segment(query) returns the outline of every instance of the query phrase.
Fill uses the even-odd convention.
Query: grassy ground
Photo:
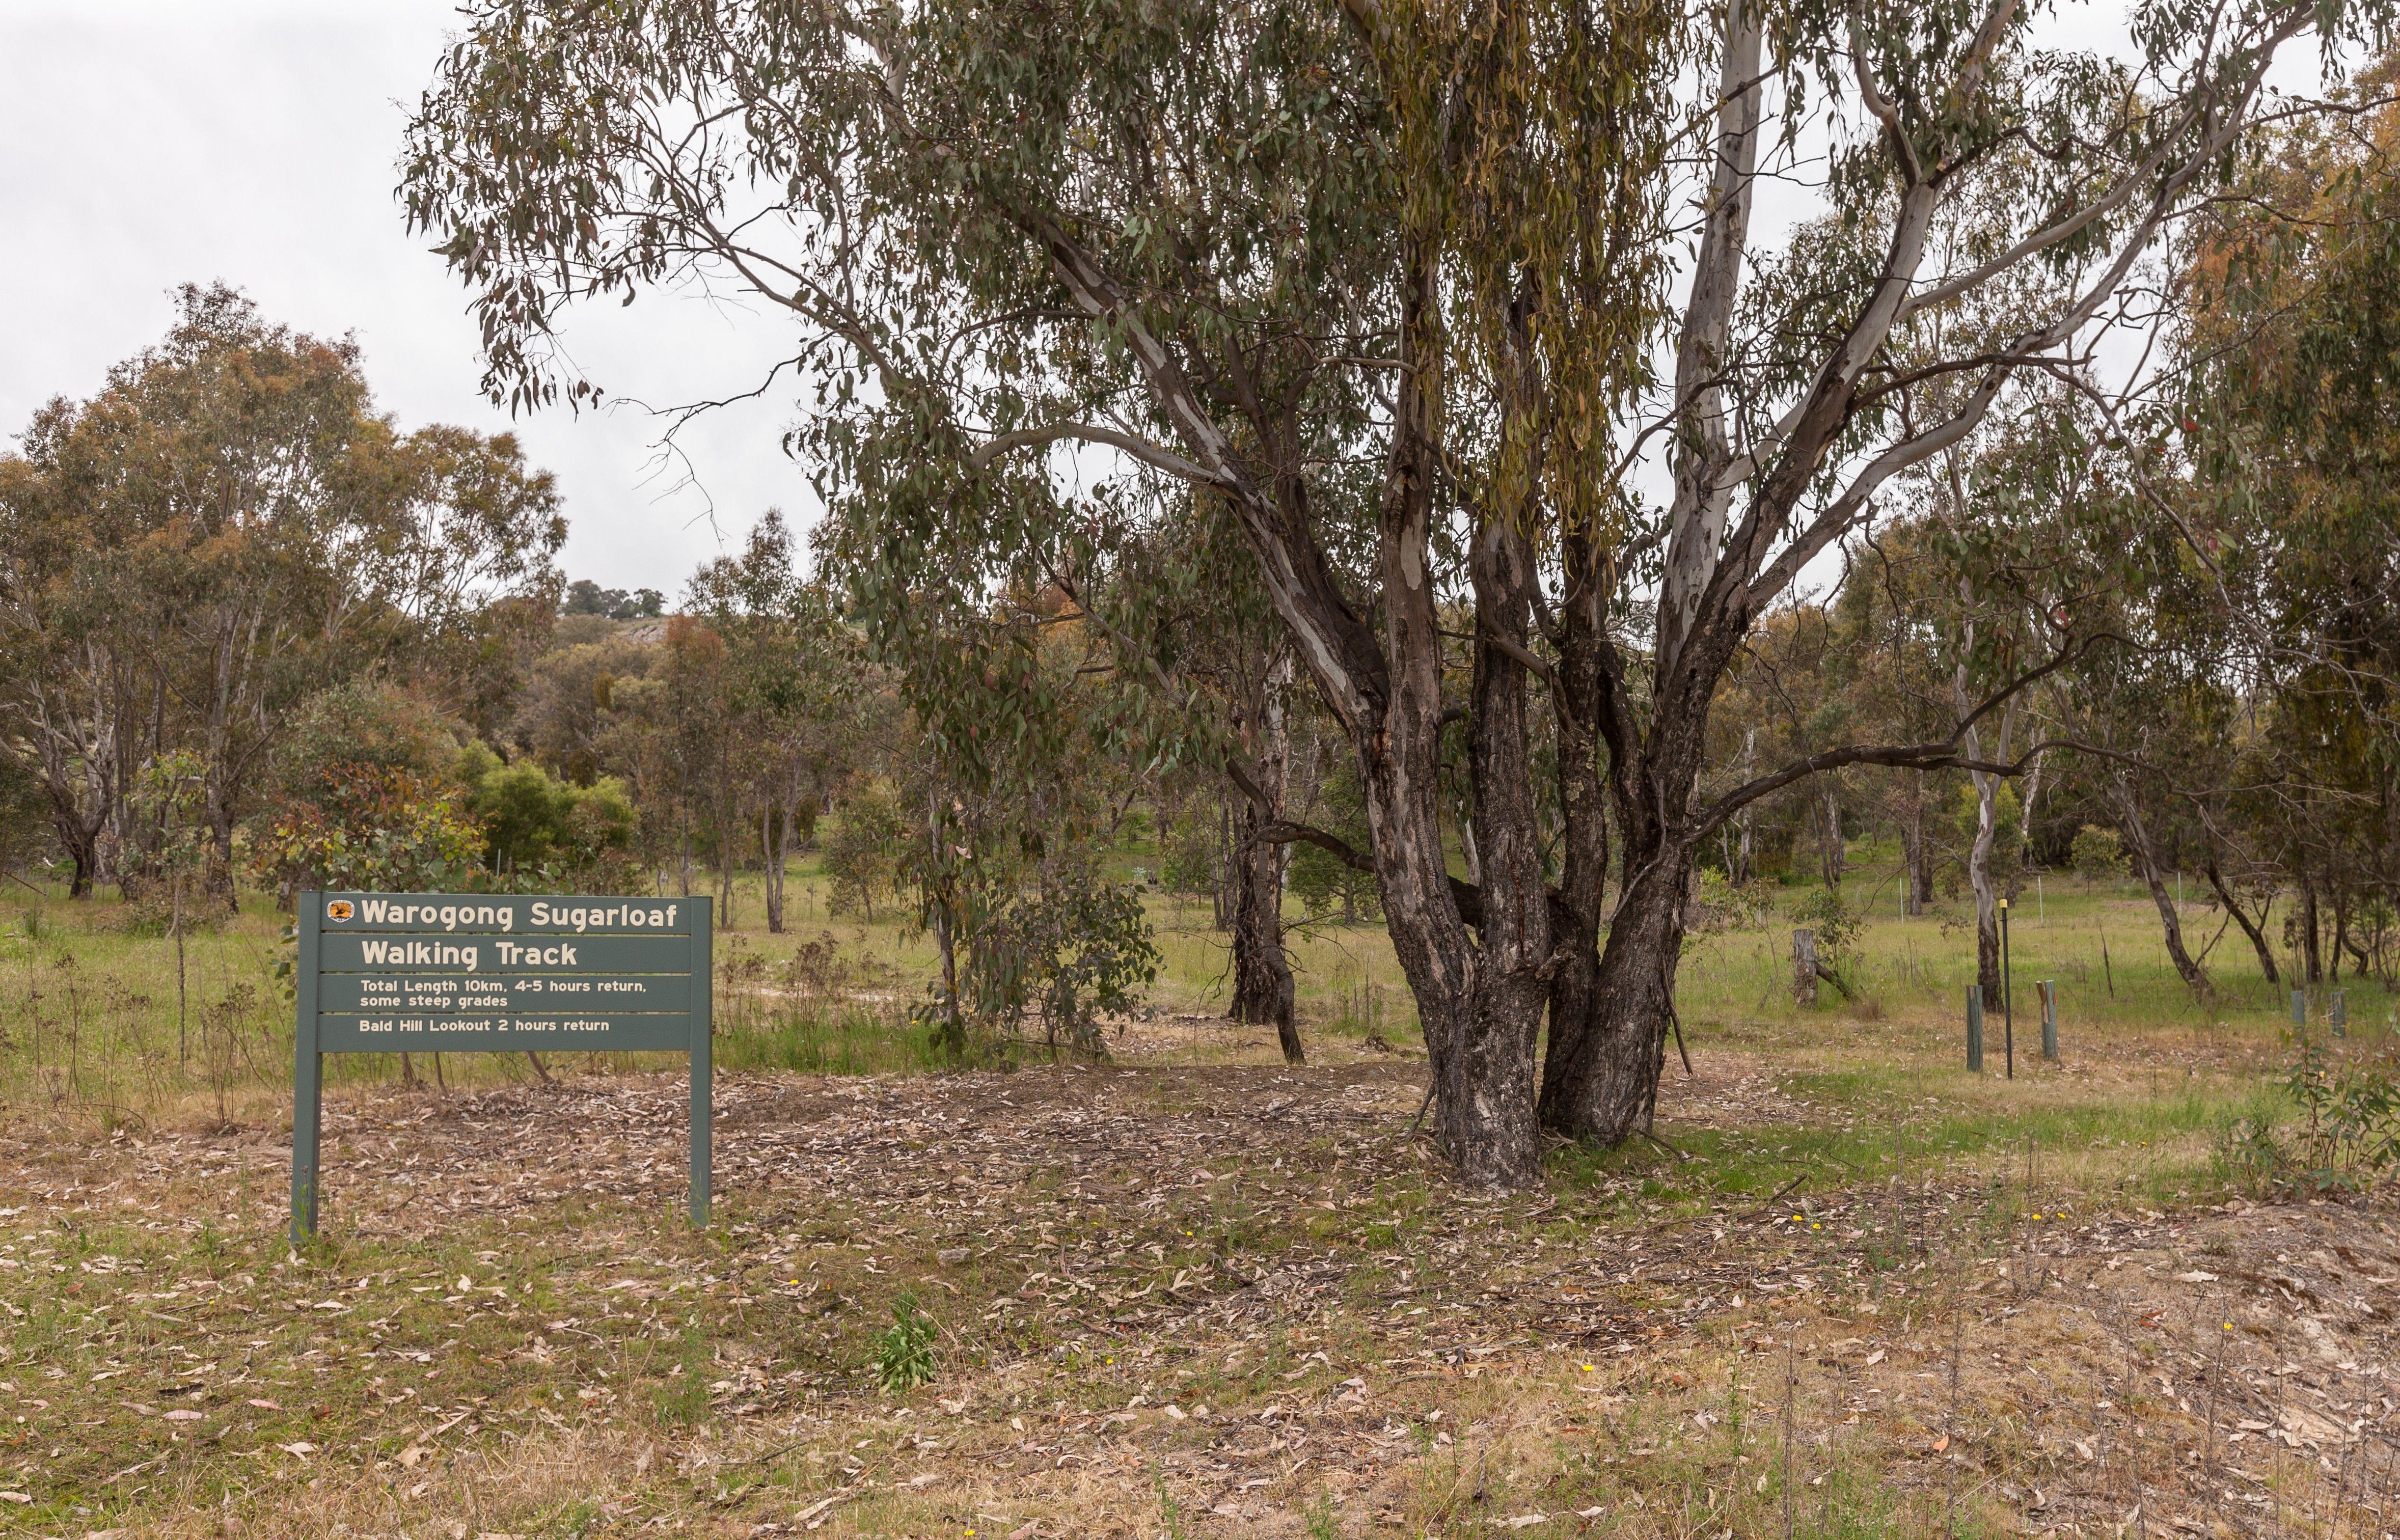
[[[1331,927],[1297,940],[1311,1066],[1282,1067],[1269,1034],[1221,1023],[1222,952],[1201,910],[1154,906],[1168,971],[1151,1010],[1116,1027],[1111,1064],[934,1073],[902,1016],[930,957],[888,920],[828,921],[812,890],[792,936],[730,935],[713,1228],[682,1223],[681,1075],[632,1058],[552,1061],[452,1056],[402,1087],[396,1062],[336,1060],[321,1241],[296,1253],[284,1243],[289,1031],[266,916],[186,940],[180,1042],[172,945],[51,904],[0,947],[7,1105],[0,1158],[0,1533],[301,1535],[1322,1535],[2378,1534],[2389,1529],[2399,1228],[2380,1199],[2279,1197],[2235,1158],[2242,1128],[2282,1117],[2280,1006],[2220,949],[2218,998],[2197,1005],[2165,968],[2146,899],[2054,893],[2012,937],[2019,976],[2062,980],[2063,1061],[2021,1055],[2014,1080],[1963,1070],[1956,1001],[1971,974],[1971,934],[1936,920],[1875,920],[1847,968],[1858,1002],[1793,1008],[1775,920],[1698,939],[1682,985],[1692,1075],[1670,1059],[1655,1143],[1553,1152],[1543,1189],[1494,1203],[1455,1194],[1410,1128],[1424,1085],[1406,995],[1374,931]],[[2352,1054],[2386,1051],[2384,994],[2352,993]]]
[[[274,968],[289,952],[281,920],[253,895],[244,914],[173,944],[109,904],[68,905],[55,896],[0,908],[0,1098],[101,1119],[254,1110],[289,1096],[290,1002]],[[758,879],[737,882],[733,923],[719,930],[721,1051],[729,1066],[853,1074],[931,1068],[893,1028],[920,1000],[934,966],[932,942],[887,906],[871,918],[828,915],[823,879],[805,865],[793,878],[787,934],[766,934]],[[2217,986],[2209,1001],[2195,1001],[2171,970],[2148,895],[2127,884],[2096,891],[2065,878],[2020,898],[2011,930],[2012,993],[2024,1057],[2039,1050],[2038,980],[2055,982],[2067,1061],[2105,1031],[2180,1032],[2193,1050],[2267,1043],[2288,1019],[2288,993],[2265,983],[2242,936],[2195,900],[2184,920]],[[1847,888],[1863,920],[1840,970],[1855,999],[1826,987],[1816,1008],[1795,1006],[1790,989],[1788,910],[1802,890],[1778,891],[1741,924],[1693,935],[1679,979],[1679,1010],[1691,1034],[1809,1027],[1846,1042],[1911,1029],[1963,1036],[1963,994],[1974,976],[1972,928],[1955,904],[1916,920],[1898,917],[1892,875],[1861,865]],[[1302,1019],[1337,1056],[1375,1041],[1403,1048],[1419,1043],[1412,1004],[1380,924],[1311,921],[1294,910],[1289,943]],[[1210,1018],[1222,1010],[1231,976],[1226,937],[1210,925],[1207,902],[1153,894],[1147,900],[1164,967],[1145,1015],[1152,1019]],[[451,1086],[512,1083],[536,1074],[522,1059],[457,1056],[408,1068]],[[2344,993],[2352,1021],[2400,1030],[2400,1009],[2386,989],[2352,981]],[[337,1083],[386,1083],[403,1076],[397,1057],[359,1055],[330,1062]],[[1995,1064],[2003,1058],[2004,1021],[1995,1008],[1986,1034]],[[1203,1033],[1185,1043],[1190,1052],[1222,1057],[1221,1041]],[[2330,991],[2320,987],[2312,1008],[2322,1016]],[[642,1067],[620,1055],[614,1070]]]

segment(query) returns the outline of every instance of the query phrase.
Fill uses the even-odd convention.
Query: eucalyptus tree
[[[2067,362],[2257,116],[2264,75],[2284,45],[2355,12],[2292,0],[2173,0],[2140,9],[2128,61],[2039,46],[2017,0],[1783,7],[1643,0],[1456,6],[1424,0],[1049,7],[1011,0],[792,6],[774,0],[479,0],[415,117],[404,164],[409,211],[475,293],[495,396],[523,404],[593,396],[554,340],[567,307],[683,280],[731,286],[789,319],[805,413],[791,440],[859,533],[852,596],[885,645],[905,655],[917,606],[988,594],[1024,556],[1073,540],[1085,472],[1183,484],[1244,542],[1295,659],[1359,767],[1369,848],[1289,827],[1370,870],[1429,1044],[1437,1141],[1470,1183],[1531,1180],[1539,1126],[1620,1140],[1654,1108],[1692,860],[1717,827],[1756,798],[1843,765],[1957,766],[1987,699],[1929,742],[1835,745],[1698,798],[1714,694],[1757,617],[1861,522],[1889,480],[1971,434],[2015,374]],[[1442,734],[1455,723],[1466,739],[1479,881],[1452,879],[1441,816]],[[1809,176],[1837,214],[1761,257],[1752,213],[1764,180]],[[1938,323],[2039,271],[2053,297],[1997,340]],[[1542,786],[1533,749],[1536,686],[1548,695],[1556,784]],[[1613,865],[1622,893],[1602,947],[1600,893]],[[929,664],[926,683],[986,689],[973,675]],[[1547,804],[1561,821],[1554,863],[1539,837]]]
[[[2388,60],[2358,90],[2351,115],[2283,131],[2185,250],[2194,313],[2179,340],[2190,375],[2180,424],[2191,466],[2189,516],[2206,532],[2213,561],[2189,576],[2170,602],[2214,623],[2194,630],[2225,684],[2243,754],[2227,793],[2195,799],[2216,893],[2250,938],[2270,980],[2278,973],[2264,934],[2265,912],[2280,886],[2293,888],[2297,973],[2308,983],[2339,972],[2346,950],[2359,971],[2378,968],[2400,896],[2400,440],[2393,412],[2393,381],[2400,378],[2400,254],[2392,238],[2400,207],[2400,116]]]
[[[310,337],[268,322],[235,290],[185,286],[169,335],[116,367],[92,400],[48,403],[0,468],[0,747],[41,777],[81,896],[98,880],[138,881],[162,831],[131,797],[144,763],[182,750],[194,755],[210,891],[233,901],[235,829],[261,794],[275,747],[288,736],[307,698],[345,678],[382,667],[446,693],[470,694],[478,652],[508,645],[555,603],[552,560],[566,535],[551,478],[527,467],[514,440],[436,426],[403,434],[374,410],[355,344]]]
[[[717,557],[696,572],[688,586],[687,608],[705,620],[725,644],[729,691],[723,724],[732,747],[731,769],[760,839],[767,929],[777,934],[785,930],[785,881],[789,854],[821,806],[861,758],[859,696],[874,683],[857,665],[852,638],[836,619],[830,594],[800,569],[793,534],[779,510],[770,510],[755,525],[740,555]]]
[[[1903,520],[1891,526],[1866,532],[1854,543],[1847,574],[1832,609],[1838,636],[1836,675],[1857,717],[1881,735],[1903,743],[1941,733],[1956,716],[1952,683],[1945,675],[1940,618],[1944,598],[1943,568],[1933,533],[1922,520]],[[1884,801],[1902,845],[1902,913],[1922,916],[1933,900],[1936,860],[1941,849],[1940,783],[1919,769],[1895,777]]]
[[[1282,924],[1292,771],[1295,667],[1291,646],[1265,600],[1251,555],[1225,519],[1210,516],[1194,495],[1180,491],[1163,508],[1133,487],[1111,486],[1085,501],[1070,541],[1030,548],[1017,581],[1052,587],[1065,600],[1091,651],[1084,672],[1102,675],[1132,704],[1125,750],[1135,764],[1159,776],[1194,766],[1217,781],[1225,836],[1218,858],[1222,919],[1231,940],[1230,1018],[1275,1028],[1287,1062],[1305,1062]],[[827,545],[838,561],[861,554],[852,541],[873,534],[872,526],[837,519]]]
[[[2127,644],[2123,455],[2111,447],[2107,430],[2069,389],[2035,388],[2016,391],[2005,416],[1995,414],[1976,441],[1944,450],[1917,484],[1916,542],[1929,582],[1919,608],[1952,710],[1963,718],[1972,810],[1963,863],[1975,906],[1979,984],[1987,1002],[1998,999],[2004,980],[1999,910],[2003,877],[2025,862],[2022,831],[2001,849],[2002,793],[2012,755],[2029,756],[2037,721],[2062,728],[2051,696],[2074,667]],[[2008,693],[1981,721],[1969,718],[1975,702],[2035,673],[2052,688]],[[2018,802],[2018,829],[2029,809]]]

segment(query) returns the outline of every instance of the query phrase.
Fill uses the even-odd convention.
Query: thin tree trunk
[[[1739,817],[1739,829],[1738,848],[1739,869],[1734,880],[1746,884],[1756,878],[1754,837],[1754,821],[1752,810],[1745,808]],[[1754,772],[1756,729],[1745,729],[1740,777],[1747,782]]]
[[[764,900],[769,934],[781,934],[784,930],[784,865],[788,825],[784,822],[782,807],[770,798],[761,808],[761,838],[764,866]]]
[[[733,833],[739,823],[734,817],[719,816],[716,821],[718,842],[717,862],[718,873],[716,926],[729,930],[733,926],[732,897],[736,862]]]
[[[2205,974],[2185,947],[2174,895],[2165,885],[2158,856],[2130,786],[2121,778],[2116,784],[2117,797],[2133,858],[2160,914],[2166,948],[2180,976],[2197,994],[2207,995],[2213,990]]]
[[[948,895],[937,896],[934,908],[934,928],[937,944],[943,1001],[942,1007],[942,1046],[954,1055],[964,1051],[965,1034],[958,986],[954,934],[951,923]]]
[[[1220,931],[1230,929],[1237,906],[1239,852],[1236,844],[1238,825],[1230,798],[1220,792],[1219,798],[1220,824],[1218,844],[1219,862],[1212,892],[1212,926]]]
[[[2040,796],[2046,769],[2047,754],[2036,754],[2029,773],[2025,794],[2021,803],[2019,837],[2020,846],[2017,864],[2020,868],[2031,865],[2031,855],[2034,846],[2033,825],[2036,809]]]
[[[1980,772],[1970,772],[1977,799],[1977,822],[1967,867],[1976,910],[1978,983],[1987,1002],[2001,999],[1999,942],[1996,888],[1992,878],[1990,858],[1996,833],[1996,807],[1998,777]],[[1968,753],[1980,757],[1970,730]]]
[[[2266,980],[2271,985],[2281,986],[2281,974],[2264,929],[2273,902],[2270,894],[2256,922],[2242,908],[2222,876],[2217,859],[2212,853],[2205,865],[2205,874],[2223,906],[2252,944]]]
[[[966,1037],[958,982],[955,932],[952,914],[955,888],[945,859],[941,791],[935,786],[927,791],[927,833],[934,857],[933,869],[941,875],[938,887],[931,893],[933,925],[937,947],[942,1001],[942,1013],[936,1045],[955,1057],[965,1052]]]
[[[1232,853],[1235,882],[1233,927],[1234,987],[1229,1015],[1237,1022],[1275,1025],[1285,1061],[1296,1065],[1306,1061],[1295,1017],[1295,987],[1282,938],[1281,910],[1286,846],[1260,838],[1266,824],[1281,821],[1289,780],[1289,739],[1286,701],[1293,672],[1288,653],[1272,665],[1262,685],[1257,710],[1253,773],[1256,785],[1267,800],[1263,807],[1246,796],[1235,806],[1233,831],[1237,843]]]
[[[1970,851],[1969,876],[1975,902],[1977,925],[1978,983],[1986,1002],[2002,999],[2001,961],[1996,891],[1991,860],[1997,834],[1997,800],[2001,783],[1999,776],[1979,771],[1969,772],[1976,797],[1976,828]],[[2003,707],[1998,733],[1998,756],[2005,759],[2010,752],[2015,707],[2014,701]],[[1969,757],[1983,758],[1980,727],[1971,727],[1965,735],[1964,745]],[[1967,710],[1966,668],[1962,662],[1956,673],[1955,690],[1961,713]]]
[[[2312,986],[2324,981],[2319,935],[2320,925],[2317,894],[2312,877],[2303,868],[2300,879],[2300,906],[2298,918],[2305,983]]]
[[[1922,917],[1931,898],[1930,865],[1928,854],[1925,828],[1923,771],[1914,771],[1900,822],[1904,853],[1903,910],[1909,917]]]
[[[2368,949],[2353,940],[2350,940],[2345,933],[2341,945],[2351,953],[2354,963],[2354,975],[2363,981],[2374,966]],[[2380,956],[2380,947],[2379,936],[2376,951]]]

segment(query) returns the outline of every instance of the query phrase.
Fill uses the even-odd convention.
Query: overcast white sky
[[[576,419],[558,408],[511,421],[480,397],[476,331],[443,265],[406,234],[392,191],[402,125],[442,49],[454,15],[443,0],[0,0],[0,435],[12,440],[43,400],[91,395],[111,365],[164,334],[177,283],[222,279],[247,291],[268,318],[322,335],[356,333],[379,404],[407,429],[436,421],[519,433],[535,463],[557,472],[573,528],[564,558],[568,576],[676,593],[695,565],[738,540],[770,504],[806,522],[815,508],[802,473],[777,447],[788,407],[764,402],[712,415],[680,440],[690,466],[661,470],[652,450],[661,424],[631,407]],[[751,382],[781,334],[771,322],[654,293],[625,311],[582,315],[569,342],[584,369],[615,394],[664,402]]]

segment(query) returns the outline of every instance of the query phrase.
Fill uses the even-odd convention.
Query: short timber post
[[[2055,981],[2046,980],[2039,984],[2042,1008],[2041,1050],[2043,1059],[2055,1063],[2060,1058],[2057,1015],[2057,987]]]
[[[1793,995],[1797,1005],[1812,1008],[1818,1002],[1818,955],[1816,935],[1811,929],[1795,929],[1793,934]]]
[[[1969,987],[1967,990],[1967,1067],[1970,1072],[1981,1073],[1984,1069],[1983,995],[1980,985]]]

